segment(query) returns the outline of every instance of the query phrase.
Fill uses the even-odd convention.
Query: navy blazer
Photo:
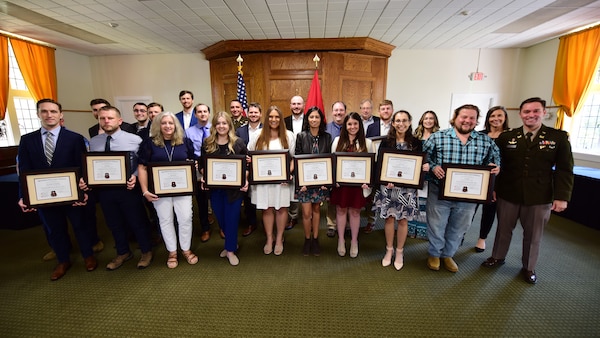
[[[367,138],[381,136],[380,133],[381,128],[380,127],[380,121],[378,120],[367,127],[367,130],[365,131],[365,135]]]
[[[246,145],[249,143],[249,124],[246,124],[236,129],[235,134],[244,141]],[[262,128],[262,123],[260,123],[258,128]]]
[[[22,136],[19,144],[18,153],[18,164],[19,172],[24,172],[32,170],[36,170],[54,168],[63,168],[76,167],[81,168],[82,164],[82,154],[86,152],[85,140],[83,136],[64,127],[61,127],[54,151],[51,165],[48,165],[44,152],[42,141],[41,129]]]
[[[195,115],[195,107],[192,111],[190,126],[189,127],[196,125],[198,123],[197,119]],[[180,112],[176,114],[176,116],[180,123],[183,129],[185,129],[183,117],[183,111],[180,111]]]

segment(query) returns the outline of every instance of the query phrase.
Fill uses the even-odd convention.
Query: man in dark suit
[[[520,220],[523,230],[522,276],[527,283],[534,284],[538,281],[535,271],[543,232],[552,211],[560,212],[565,210],[571,197],[574,179],[573,172],[574,163],[567,132],[548,127],[542,124],[542,119],[546,113],[546,101],[536,97],[521,102],[519,115],[523,122],[522,127],[501,133],[496,142],[501,152],[502,168],[496,180],[495,189],[497,204],[498,225],[492,255],[482,265],[488,267],[495,267],[504,264],[517,220]]]
[[[379,124],[380,122],[380,118],[372,115],[372,100],[368,99],[365,99],[361,101],[360,106],[360,114],[362,119],[364,130],[366,131],[370,125],[375,124]]]
[[[292,114],[284,118],[284,122],[286,126],[286,129],[292,131],[294,135],[298,135],[302,130],[304,114],[305,102],[301,96],[293,96],[290,101],[290,107]],[[287,225],[285,229],[288,230],[292,229],[297,223],[298,218],[300,215],[300,204],[295,201],[291,201],[288,210],[289,220]]]
[[[379,110],[379,123],[373,123],[369,125],[365,132],[365,137],[370,137],[385,136],[389,131],[391,124],[391,117],[393,113],[393,104],[391,100],[383,100],[379,105],[378,112]]]
[[[107,100],[101,98],[97,98],[90,101],[90,106],[95,119],[98,120],[98,114],[101,108],[105,106],[112,106]],[[103,132],[100,127],[99,123],[95,124],[88,129],[89,137],[91,138]],[[138,128],[126,122],[123,122],[121,129],[127,132],[136,134]]]
[[[70,168],[74,167],[81,168],[82,164],[82,155],[86,150],[85,142],[83,136],[60,126],[60,121],[63,117],[61,104],[51,99],[43,99],[37,102],[37,113],[42,125],[41,129],[22,136],[20,141],[18,154],[19,162],[19,173],[23,174],[32,170]],[[43,222],[49,243],[56,254],[58,264],[50,278],[54,281],[62,278],[71,266],[70,254],[71,244],[68,229],[67,219],[71,222],[87,271],[92,271],[96,269],[97,263],[93,253],[89,230],[85,223],[83,203],[74,203],[74,205],[41,207],[37,208],[38,213]],[[36,210],[25,204],[23,198],[19,199],[18,204],[24,212],[31,212]],[[21,197],[23,192],[19,191]]]
[[[176,114],[177,118],[184,129],[185,130],[194,125],[198,123],[197,119],[195,115],[194,101],[194,97],[192,92],[187,90],[182,90],[179,94],[179,100],[182,106],[183,110]]]
[[[240,127],[236,131],[236,136],[237,136],[244,140],[245,144],[248,145],[250,139],[258,137],[262,125],[261,121],[262,115],[262,110],[260,104],[256,102],[250,102],[248,110],[248,123]],[[257,229],[256,206],[251,203],[250,195],[246,192],[244,199],[244,207],[246,219],[248,225],[242,235],[245,237],[253,233]]]

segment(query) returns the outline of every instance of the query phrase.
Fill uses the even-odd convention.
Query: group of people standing
[[[492,267],[503,264],[516,220],[520,218],[525,230],[523,268],[525,279],[532,284],[536,281],[535,268],[542,231],[552,210],[563,211],[570,197],[573,160],[565,133],[543,126],[540,119],[545,112],[545,101],[535,98],[524,101],[519,108],[524,127],[508,131],[508,118],[504,107],[494,107],[487,113],[484,132],[474,131],[480,113],[478,107],[466,104],[455,110],[448,129],[440,130],[438,118],[431,110],[423,114],[413,134],[411,114],[404,110],[394,112],[392,101],[386,100],[379,103],[379,117],[371,115],[372,101],[361,101],[361,113],[346,113],[346,105],[340,101],[332,104],[332,121],[327,124],[325,113],[315,106],[305,110],[303,97],[295,96],[290,101],[291,115],[286,118],[280,108],[271,105],[263,114],[261,104],[251,103],[245,116],[238,100],[230,101],[230,111],[212,113],[206,104],[194,105],[192,92],[181,91],[179,97],[183,110],[177,114],[163,111],[161,104],[136,103],[133,110],[138,124],[123,123],[119,110],[104,100],[102,106],[91,104],[99,123],[90,129],[89,151],[125,151],[129,153],[132,167],[126,187],[105,189],[90,189],[82,177],[78,187],[86,193],[86,199],[71,206],[38,207],[48,239],[59,263],[51,276],[52,281],[61,278],[71,266],[69,255],[70,247],[66,219],[70,219],[88,270],[93,271],[98,264],[93,255],[93,231],[86,231],[82,205],[89,196],[96,196],[115,240],[117,255],[106,267],[113,271],[134,256],[127,241],[132,232],[142,252],[138,268],[148,267],[152,260],[151,232],[159,232],[168,252],[167,266],[174,269],[178,264],[178,247],[188,264],[197,264],[198,258],[192,250],[193,200],[191,195],[169,197],[157,196],[149,185],[148,164],[160,162],[193,161],[200,174],[196,197],[201,227],[201,241],[207,241],[211,236],[209,212],[216,217],[225,244],[220,256],[237,266],[238,232],[243,204],[247,225],[242,236],[251,235],[257,228],[257,209],[261,211],[266,238],[263,253],[281,255],[284,250],[284,232],[301,219],[305,241],[302,250],[303,255],[320,255],[319,232],[321,204],[327,203],[327,237],[338,237],[337,253],[346,256],[345,232],[348,224],[350,229],[349,257],[357,257],[361,209],[366,209],[368,221],[365,233],[371,232],[377,216],[384,221],[385,252],[380,264],[400,270],[404,264],[404,248],[409,222],[418,215],[421,203],[416,189],[373,181],[370,186],[296,187],[293,183],[247,185],[234,189],[207,189],[202,175],[204,158],[210,154],[247,156],[250,150],[287,150],[290,155],[325,154],[340,152],[378,153],[378,163],[386,150],[401,150],[427,154],[421,169],[428,182],[427,213],[427,235],[429,242],[427,267],[438,271],[442,262],[447,270],[457,273],[458,267],[453,258],[476,211],[477,203],[439,199],[439,182],[445,178],[444,164],[490,165],[492,175],[498,175],[496,185],[499,226],[492,256],[482,265]],[[41,130],[23,136],[19,148],[19,171],[24,172],[37,169],[81,167],[81,154],[86,151],[85,138],[59,125],[63,110],[58,102],[45,98],[37,103],[38,113],[42,126]],[[484,204],[481,231],[475,250],[482,252],[496,212],[496,203]],[[383,137],[378,150],[374,149],[371,137]],[[48,142],[53,142],[53,157],[45,151]],[[20,199],[19,204],[24,211],[34,211]],[[157,107],[156,114],[149,115],[150,106]],[[289,168],[294,172],[292,160]]]

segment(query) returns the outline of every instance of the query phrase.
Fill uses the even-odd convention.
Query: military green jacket
[[[566,132],[542,125],[532,142],[528,145],[522,127],[510,130],[501,134],[496,141],[500,150],[502,165],[495,183],[495,190],[498,197],[516,204],[533,205],[551,203],[555,200],[561,200],[570,201],[574,181],[573,170],[574,163],[569,140]]]

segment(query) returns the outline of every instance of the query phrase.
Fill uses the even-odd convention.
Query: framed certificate
[[[23,189],[23,200],[26,205],[33,207],[44,207],[62,205],[70,205],[83,199],[83,193],[78,189],[79,173],[79,168],[62,168],[60,169],[51,169],[22,172],[20,174],[21,185]]]
[[[491,173],[493,166],[479,166],[469,165],[445,164],[442,166],[445,171],[445,178],[440,181],[440,199],[479,203],[487,203],[491,202],[495,175]]]
[[[266,184],[285,183],[289,182],[290,172],[290,156],[288,150],[279,150],[275,151],[251,151],[248,153],[251,157],[251,167],[250,184]]]
[[[129,152],[92,152],[83,154],[83,177],[89,187],[114,186],[120,186],[125,187],[128,179],[131,168]]]
[[[425,153],[417,153],[408,151],[389,149],[385,149],[380,156],[380,162],[378,166],[378,177],[381,184],[384,185],[391,183],[397,186],[419,189],[423,188],[424,176],[422,170],[422,166],[425,161]]]
[[[208,188],[231,188],[240,189],[245,185],[246,179],[246,155],[233,155],[227,156],[214,154],[216,155],[206,155],[206,159],[204,167],[204,175],[205,183]]]
[[[388,136],[375,136],[377,137],[372,137],[368,138],[372,141],[372,149],[374,153],[375,151],[375,159],[378,159],[378,153],[381,142]]]
[[[308,154],[306,155],[300,155],[294,156],[294,166],[296,174],[296,188],[299,188],[303,186],[310,187],[332,186],[334,182],[333,177],[334,170],[333,155],[329,154]]]
[[[335,159],[335,182],[341,185],[360,186],[363,184],[371,185],[372,179],[372,173],[374,158],[375,154],[371,153],[353,152],[340,152],[334,153]]]
[[[148,172],[149,190],[160,197],[174,196],[191,195],[195,194],[197,185],[195,163],[192,161],[176,161],[172,162],[148,163]]]

